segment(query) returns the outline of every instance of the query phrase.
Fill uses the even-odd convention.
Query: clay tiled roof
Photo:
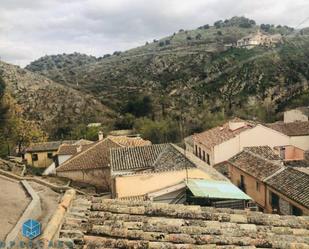
[[[153,144],[148,140],[145,140],[139,137],[135,137],[121,136],[109,136],[106,138],[108,138],[114,142],[120,144],[121,146],[128,147],[146,146]]]
[[[280,160],[280,157],[276,154],[274,152],[271,148],[272,147],[266,146],[254,146],[252,147],[245,147],[244,150],[249,151],[260,156],[264,157],[265,159],[274,160]]]
[[[75,238],[80,238],[78,243],[73,247],[86,249],[97,248],[128,248],[145,249],[149,248],[158,249],[200,249],[265,248],[308,248],[309,238],[309,216],[304,217],[271,215],[258,212],[230,209],[219,209],[208,207],[193,206],[174,204],[153,203],[142,201],[132,201],[110,200],[99,198],[92,198],[89,204],[85,204],[89,210],[83,211],[79,214],[83,219],[79,218],[72,222],[73,215],[64,223],[60,239]],[[74,207],[82,207],[79,203],[73,204]],[[83,212],[87,212],[86,216]]]
[[[26,149],[26,152],[36,152],[53,151],[57,151],[60,145],[63,144],[73,144],[77,141],[75,140],[64,140],[62,141],[54,141],[50,142],[36,143],[30,146]]]
[[[60,146],[57,152],[58,155],[76,155],[78,152],[79,146],[81,150],[80,152],[81,152],[89,148],[94,144],[92,143],[93,144],[76,145],[77,144],[72,145],[68,144],[64,144],[60,145]]]
[[[245,126],[235,130],[231,130],[228,122],[221,126],[216,127],[201,133],[193,135],[193,140],[200,143],[204,145],[208,148],[210,149],[214,146],[222,143],[231,139],[235,137],[242,132],[252,128],[256,125],[243,120],[236,118],[230,121],[231,122],[244,122]]]
[[[78,154],[62,164],[55,170],[58,172],[65,171],[86,170],[91,169],[104,168],[109,167],[110,159],[110,149],[113,148],[119,147],[119,145],[115,143],[108,139],[104,139],[104,140],[98,142],[94,144],[87,149]]]
[[[269,124],[265,124],[265,126],[284,134],[288,136],[304,136],[309,135],[309,121],[305,122],[293,122],[289,123],[279,122]]]
[[[305,173],[292,168],[286,168],[266,181],[266,183],[274,189],[291,199],[308,208],[309,208],[309,175]]]
[[[171,144],[157,144],[149,146],[128,148],[117,148],[111,150],[111,167],[113,172],[118,172],[122,171],[126,172],[131,171],[150,170],[154,172],[164,171],[169,170],[178,170],[192,167],[196,166],[189,160],[178,150]]]
[[[274,161],[268,160],[257,154],[250,152],[252,151],[243,150],[243,151],[239,153],[227,161],[229,162],[229,163],[250,175],[260,180],[263,180],[276,172],[283,167],[280,163]]]

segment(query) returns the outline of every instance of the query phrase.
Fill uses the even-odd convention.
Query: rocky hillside
[[[60,135],[63,130],[71,128],[81,123],[85,123],[99,121],[109,122],[113,117],[113,112],[90,95],[87,95],[71,88],[56,83],[45,77],[6,63],[0,61],[0,77],[4,83],[4,93],[22,109],[21,113],[24,119],[36,122],[46,131],[52,135]]]
[[[181,30],[165,38],[148,42],[143,46],[123,52],[116,52],[111,56],[107,55],[92,62],[87,59],[80,66],[75,63],[64,63],[59,68],[46,66],[53,57],[46,57],[30,64],[27,69],[39,72],[60,83],[94,95],[100,101],[116,111],[122,111],[122,106],[129,100],[138,96],[150,96],[154,105],[152,117],[162,117],[167,113],[175,120],[184,119],[189,129],[203,126],[212,115],[221,114],[225,116],[236,115],[270,121],[276,118],[276,114],[288,106],[300,104],[299,99],[306,101],[309,95],[308,90],[309,68],[309,38],[306,31],[298,32],[288,27],[265,24],[258,26],[253,20],[235,17],[229,20],[215,22],[214,26],[204,25],[195,30]],[[284,44],[272,48],[258,47],[250,50],[235,48],[230,48],[230,44],[247,35],[255,33],[259,29],[268,34],[283,34]]]

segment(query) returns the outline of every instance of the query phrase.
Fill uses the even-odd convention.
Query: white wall
[[[309,136],[293,136],[295,137],[291,137],[290,140],[291,145],[293,145],[304,150],[309,150]]]
[[[298,121],[308,121],[308,116],[304,115],[300,110],[295,109],[293,110],[292,110],[284,112],[284,122],[287,123]]]
[[[290,145],[290,138],[287,136],[274,130],[273,130],[262,125],[257,125],[257,126],[240,134],[240,147],[241,151],[244,147],[257,146],[263,146],[267,145],[271,147],[272,148],[276,146]]]
[[[58,155],[58,159],[59,165],[60,165],[72,157],[72,155]]]
[[[268,145],[272,148],[276,146],[290,145],[290,138],[287,136],[276,131],[261,125],[257,125],[257,126],[251,129],[245,131],[241,133],[235,137],[214,147],[214,164],[222,162],[229,159],[241,151],[245,147],[260,146],[264,146]]]

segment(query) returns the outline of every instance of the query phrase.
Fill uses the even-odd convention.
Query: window
[[[201,158],[201,148],[199,148],[199,153],[198,157]]]
[[[38,154],[32,154],[32,161],[38,161]]]
[[[205,161],[205,151],[203,151],[203,161]]]
[[[258,181],[256,183],[256,191],[260,191],[260,185]]]
[[[198,148],[196,144],[195,146],[195,154],[197,157],[198,153]]]
[[[47,157],[48,155],[48,158],[52,159],[53,157],[53,153],[49,152],[51,153],[48,153]]]
[[[207,154],[207,161],[206,161],[209,166],[210,164],[210,157],[208,153]]]
[[[291,211],[292,215],[299,216],[301,216],[303,214],[302,210],[297,207],[296,207],[292,205],[291,206]]]
[[[279,212],[279,196],[277,194],[270,192],[270,202],[273,210],[274,210],[278,212]]]
[[[240,182],[238,187],[244,192],[246,192],[245,185],[245,179],[243,175],[240,175]]]

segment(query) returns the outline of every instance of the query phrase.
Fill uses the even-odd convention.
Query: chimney
[[[82,150],[82,145],[78,145],[76,149],[77,153],[80,153]]]
[[[98,135],[99,141],[103,140],[104,136],[102,131],[99,131]]]

